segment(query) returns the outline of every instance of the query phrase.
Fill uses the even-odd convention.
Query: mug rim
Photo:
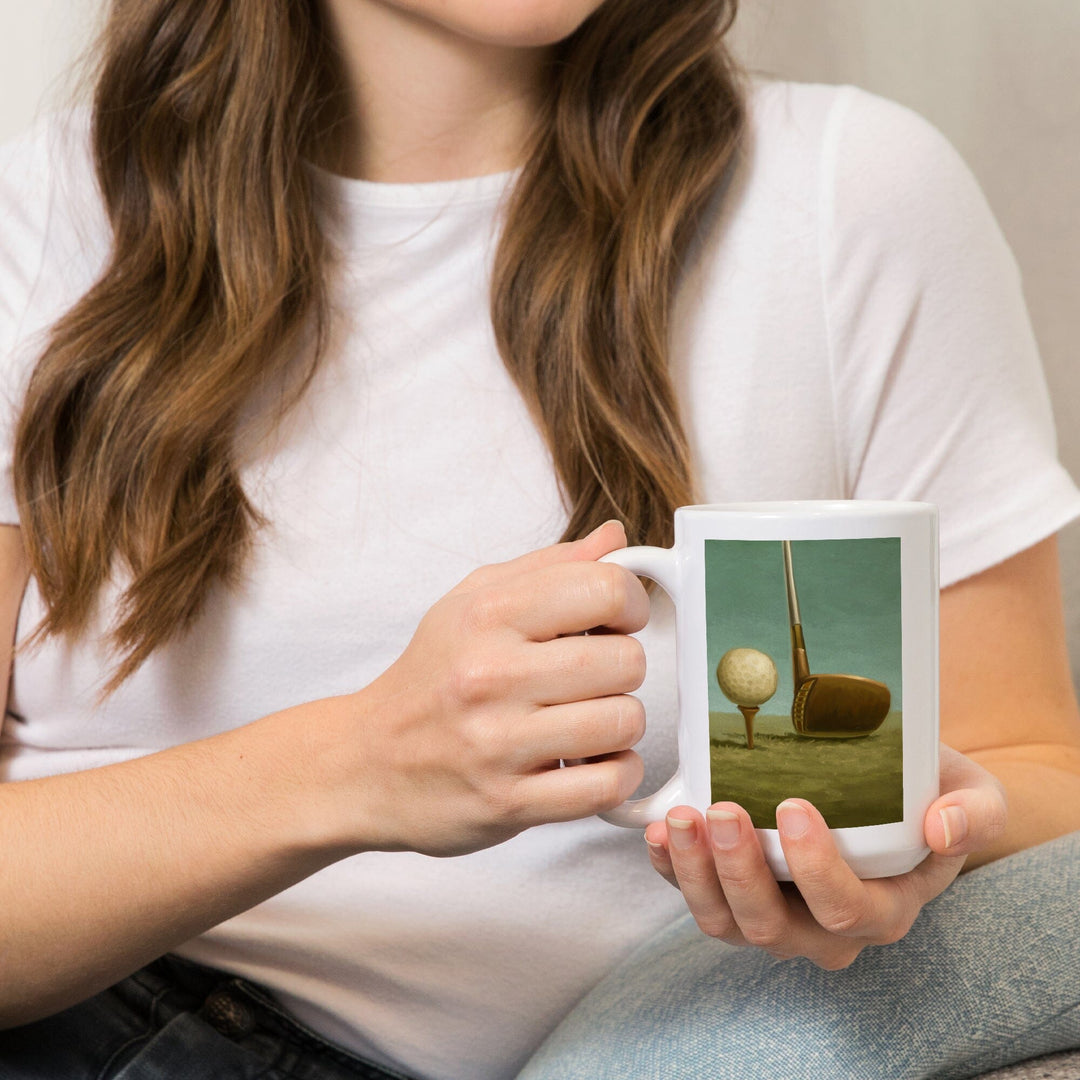
[[[885,514],[937,511],[936,504],[919,501],[897,500],[858,500],[823,499],[819,500],[788,500],[695,504],[677,507],[675,515],[694,515],[707,513],[746,516],[750,515],[776,517],[789,516],[817,517],[834,516],[869,516]]]

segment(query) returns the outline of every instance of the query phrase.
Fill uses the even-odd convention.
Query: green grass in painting
[[[831,828],[857,827],[900,821],[903,816],[902,732],[900,711],[893,711],[877,731],[868,736],[843,739],[808,738],[795,733],[789,715],[757,715],[754,726],[755,749],[747,749],[743,717],[738,713],[710,712],[712,801],[736,801],[746,809],[757,828],[775,828],[775,806],[787,797],[800,797],[816,805]]]

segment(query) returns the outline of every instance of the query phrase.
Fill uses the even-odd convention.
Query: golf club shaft
[[[802,682],[809,676],[809,669],[799,610],[793,570],[790,540],[782,540],[782,547],[791,633],[794,689],[797,691]]]

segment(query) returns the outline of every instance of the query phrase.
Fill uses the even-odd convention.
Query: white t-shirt
[[[833,498],[918,499],[939,504],[943,586],[975,573],[1050,535],[1080,512],[1080,495],[1057,461],[1050,409],[1014,262],[968,170],[937,131],[906,109],[852,88],[756,82],[751,92],[749,134],[738,169],[688,266],[676,309],[672,369],[688,428],[703,501]],[[12,780],[111,763],[231,728],[280,708],[365,686],[400,654],[425,610],[473,568],[556,541],[565,522],[549,457],[495,349],[486,296],[506,175],[408,186],[334,180],[344,203],[345,272],[336,292],[336,335],[312,387],[274,436],[253,450],[243,482],[272,524],[260,533],[241,589],[215,593],[194,633],[158,653],[101,707],[94,701],[109,661],[94,634],[75,647],[59,641],[17,658],[0,754],[0,777]],[[685,909],[680,895],[650,870],[640,835],[593,819],[535,828],[493,849],[450,860],[375,851],[343,860],[180,948],[179,953],[265,983],[309,1026],[355,1051],[428,1079],[501,1080],[513,1076],[543,1036],[590,987],[646,937]],[[45,328],[95,280],[108,250],[108,235],[86,155],[85,119],[44,125],[0,156],[0,377],[9,424]],[[661,593],[646,631],[647,785],[656,786],[672,771],[674,701],[670,609]],[[18,520],[9,485],[10,431],[1,428],[0,522]],[[19,621],[20,639],[38,623],[42,604],[31,582]]]

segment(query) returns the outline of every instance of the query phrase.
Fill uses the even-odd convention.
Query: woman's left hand
[[[907,933],[923,905],[943,891],[959,873],[967,856],[997,840],[1005,829],[1006,800],[1000,782],[974,761],[943,745],[941,749],[941,795],[930,807],[924,819],[924,835],[933,853],[909,873],[889,878],[860,880],[840,857],[822,815],[806,800],[788,799],[777,808],[780,841],[794,882],[778,883],[769,870],[748,813],[735,803],[717,803],[707,811],[707,820],[689,807],[674,808],[665,820],[648,826],[646,837],[653,867],[682,893],[702,932],[732,944],[759,946],[778,958],[805,957],[829,971],[849,966],[864,947],[895,942]]]

